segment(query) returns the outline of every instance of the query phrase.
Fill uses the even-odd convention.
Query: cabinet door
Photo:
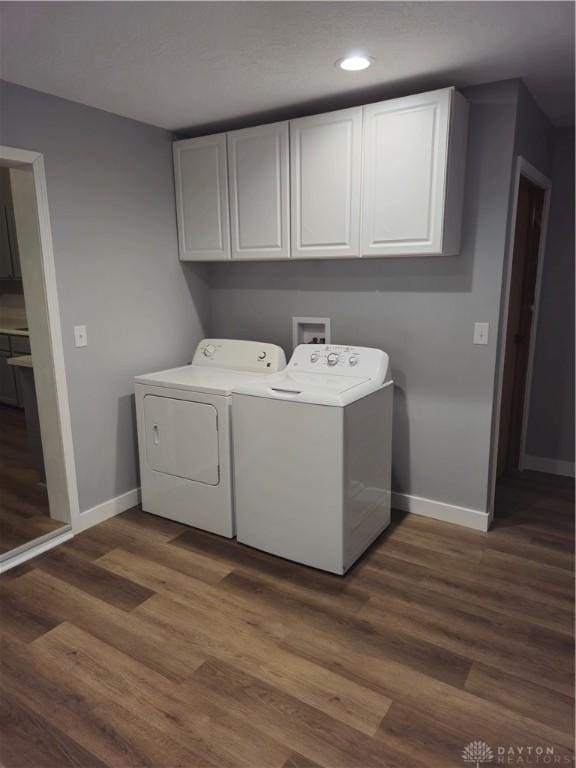
[[[8,365],[8,359],[12,353],[4,354],[0,353],[0,402],[12,405],[18,405],[19,401],[15,375],[15,370],[13,366]]]
[[[27,355],[31,354],[31,350],[30,341],[29,337],[23,336],[11,335],[10,338],[11,347],[11,351],[14,356],[21,355]]]
[[[364,106],[362,247],[364,256],[394,256],[442,253],[449,124],[452,88],[436,91]]]
[[[289,122],[284,122],[250,128],[228,133],[228,158],[231,236],[231,253],[233,259],[260,259],[289,258],[289,208],[288,185],[289,161]]]
[[[174,161],[180,257],[183,260],[221,260],[230,258],[229,215],[228,204],[226,138],[225,133],[177,142],[174,145]]]
[[[293,120],[290,125],[291,141],[291,206],[292,256],[301,258],[336,257],[359,256],[360,201],[361,181],[361,141],[362,107]]]

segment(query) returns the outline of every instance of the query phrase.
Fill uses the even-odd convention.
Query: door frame
[[[534,307],[530,332],[521,432],[519,466],[520,471],[525,468],[525,454],[534,358],[545,253],[552,186],[552,181],[524,158],[520,155],[516,157],[512,186],[512,201],[510,218],[508,224],[508,231],[505,268],[501,306],[501,316],[497,357],[497,368],[494,409],[493,431],[491,445],[490,468],[489,503],[488,507],[490,522],[493,518],[496,482],[500,419],[509,307],[519,190],[521,176],[544,191],[541,228],[538,249],[538,259],[534,299]]]
[[[49,536],[45,536],[15,550],[14,556],[0,562],[0,573],[68,539],[79,530],[79,503],[69,401],[55,267],[53,244],[50,220],[44,159],[41,153],[0,145],[0,166],[31,171],[34,184],[34,194],[37,207],[38,231],[41,250],[41,263],[43,296],[37,298],[44,302],[48,325],[54,381],[55,399],[54,405],[58,414],[56,430],[62,447],[63,476],[64,480],[59,495],[64,501],[65,511],[69,524]],[[43,444],[52,438],[44,435]]]

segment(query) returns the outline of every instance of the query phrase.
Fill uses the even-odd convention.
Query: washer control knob
[[[207,346],[203,348],[203,353],[205,357],[211,358],[215,355],[216,349],[214,345],[207,345]]]
[[[339,360],[339,355],[336,353],[332,352],[327,355],[327,363],[329,366],[333,366],[337,364]]]
[[[264,360],[265,359],[267,354],[266,351],[261,351],[258,355],[258,359],[260,360]]]
[[[348,362],[350,366],[354,366],[357,365],[358,361],[358,356],[356,355],[351,355],[348,360]]]
[[[317,352],[313,352],[310,356],[310,362],[312,363],[316,363],[319,359],[319,355]]]

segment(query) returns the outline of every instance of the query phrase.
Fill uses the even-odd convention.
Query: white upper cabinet
[[[291,246],[292,256],[302,258],[351,257],[360,255],[360,220],[362,107],[350,109],[293,120],[290,124],[291,166]]]
[[[467,101],[451,88],[364,106],[363,162],[362,256],[392,256],[454,254],[459,251],[461,215],[467,131]]]
[[[230,258],[230,240],[226,140],[226,134],[220,134],[181,141],[174,142],[174,160],[178,227],[180,258],[184,260],[221,260]]]
[[[270,259],[450,255],[459,253],[466,156],[468,103],[453,87],[404,98],[216,135],[174,142],[174,158],[180,259],[206,261]]]
[[[284,122],[235,131],[228,133],[228,165],[230,204],[231,250],[232,259],[263,259],[290,258],[289,231],[289,123]]]

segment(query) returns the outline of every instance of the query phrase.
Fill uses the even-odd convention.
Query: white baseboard
[[[74,531],[78,533],[121,513],[135,506],[140,503],[141,497],[140,488],[136,488],[85,511],[80,513],[78,521]]]
[[[525,455],[522,464],[522,469],[531,470],[546,473],[571,477],[575,477],[575,463],[562,460],[551,459],[543,457]]]
[[[489,526],[489,517],[488,513],[445,503],[408,494],[392,493],[392,507],[404,511],[482,531],[487,531]]]

